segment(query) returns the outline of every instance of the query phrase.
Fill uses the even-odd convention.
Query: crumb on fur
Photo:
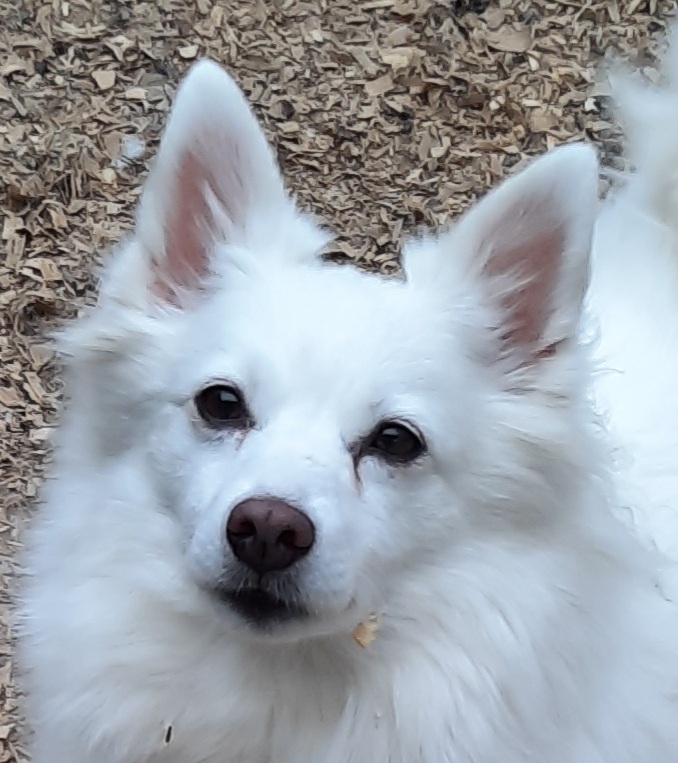
[[[366,648],[373,642],[376,637],[376,633],[378,629],[380,619],[378,615],[372,614],[367,620],[360,623],[355,627],[352,633],[353,638],[359,646]]]

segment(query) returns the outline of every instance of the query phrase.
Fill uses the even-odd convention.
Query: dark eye
[[[195,401],[196,408],[201,418],[209,425],[216,428],[231,427],[246,427],[250,425],[251,419],[249,412],[241,394],[237,389],[224,385],[215,385],[206,388],[196,396]]]
[[[376,429],[366,443],[366,452],[381,456],[388,460],[400,463],[407,463],[417,458],[424,453],[426,446],[421,436],[404,424],[397,422],[385,422]]]

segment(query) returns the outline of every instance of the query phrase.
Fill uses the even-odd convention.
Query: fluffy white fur
[[[321,262],[326,235],[293,208],[259,129],[237,87],[217,66],[203,61],[185,79],[144,194],[133,239],[119,250],[104,276],[99,305],[63,335],[68,395],[53,475],[29,542],[21,640],[36,763],[674,763],[678,756],[678,605],[672,603],[672,573],[678,558],[678,262],[675,251],[678,204],[667,192],[678,178],[676,127],[678,92],[634,87],[626,100],[635,116],[655,115],[636,131],[639,175],[597,212],[597,166],[593,150],[579,145],[557,150],[506,182],[442,236],[408,243],[403,256],[406,278],[389,280]],[[263,494],[284,498],[303,508],[317,525],[317,544],[293,571],[294,596],[312,613],[304,619],[257,629],[209,593],[238,567],[224,539],[224,519],[240,499]],[[257,424],[244,435],[211,436],[196,420],[192,396],[219,378],[241,385]],[[383,418],[415,423],[428,442],[428,453],[407,467],[352,456],[351,446]],[[351,630],[374,611],[382,617],[375,642],[362,650],[351,637]],[[588,256],[595,223],[591,284]],[[281,596],[293,584],[282,575]]]

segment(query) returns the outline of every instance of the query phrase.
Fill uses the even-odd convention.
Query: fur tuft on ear
[[[217,64],[204,59],[193,66],[181,84],[156,158],[144,188],[137,218],[136,239],[151,264],[150,285],[158,296],[173,302],[178,290],[194,289],[208,273],[215,243],[245,245],[252,222],[275,218],[293,207],[286,195],[276,162],[263,134],[242,93],[231,77]]]
[[[598,199],[598,166],[594,149],[579,144],[562,147],[533,162],[516,176],[505,181],[472,208],[437,244],[439,262],[420,268],[416,262],[413,270],[439,272],[452,252],[457,277],[471,276],[499,311],[501,324],[498,328],[508,350],[529,359],[549,354],[559,342],[577,335],[581,305],[588,282],[589,258]]]

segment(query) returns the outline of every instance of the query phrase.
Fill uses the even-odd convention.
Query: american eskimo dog
[[[327,234],[286,195],[276,162],[243,96],[223,69],[205,60],[194,66],[180,87],[159,152],[143,192],[133,236],[117,252],[104,273],[98,305],[61,336],[68,392],[52,478],[28,545],[21,648],[37,763],[674,763],[678,758],[678,602],[673,603],[673,566],[678,558],[678,88],[622,87],[637,174],[600,207],[596,153],[584,144],[560,148],[535,161],[480,201],[449,230],[404,245],[402,278],[388,279],[322,261]]]

